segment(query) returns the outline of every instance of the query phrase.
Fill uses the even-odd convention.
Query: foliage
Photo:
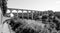
[[[7,1],[6,0],[2,0],[2,7],[1,7],[3,15],[5,15],[7,10]]]

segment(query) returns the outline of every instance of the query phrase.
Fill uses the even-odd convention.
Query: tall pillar
[[[28,18],[29,20],[29,11],[27,11]]]
[[[10,10],[10,14],[9,15],[10,17],[14,17],[13,13],[11,12],[14,10]]]
[[[17,12],[17,18],[18,16],[18,10],[16,10]]]
[[[31,11],[32,15],[32,21],[33,19],[33,11]]]
[[[22,11],[22,20],[23,18],[23,9]]]

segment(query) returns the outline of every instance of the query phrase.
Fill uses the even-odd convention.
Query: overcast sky
[[[41,10],[39,11],[44,10],[51,10],[56,11],[60,11],[60,0],[8,0],[8,2],[7,6],[10,8],[14,8],[25,9],[37,10]]]

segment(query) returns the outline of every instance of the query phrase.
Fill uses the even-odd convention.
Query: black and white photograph
[[[0,33],[60,33],[60,0],[0,0]]]

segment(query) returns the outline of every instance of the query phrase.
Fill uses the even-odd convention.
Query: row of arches
[[[19,17],[23,19],[23,18],[32,19],[35,17],[36,14],[36,16],[42,14],[42,12],[40,11],[31,10],[21,9],[13,9],[15,8],[11,9],[13,8],[8,8],[6,14],[7,17]],[[33,18],[33,16],[34,16],[34,17]]]

